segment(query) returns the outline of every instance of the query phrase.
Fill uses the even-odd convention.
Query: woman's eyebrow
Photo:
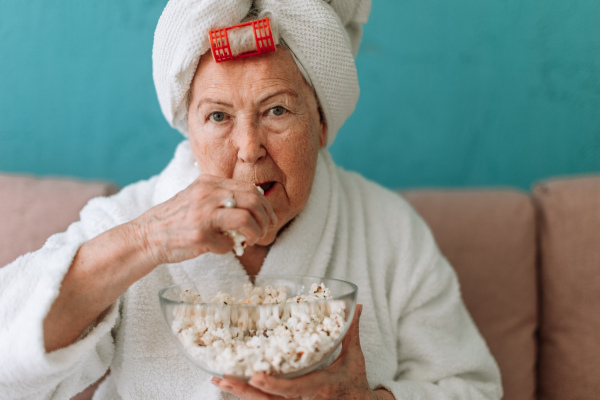
[[[198,102],[197,109],[199,109],[203,104],[207,103],[212,104],[222,105],[222,106],[231,108],[234,106],[233,105],[224,101],[211,98],[203,98]]]
[[[295,98],[299,97],[297,93],[294,90],[290,89],[282,89],[280,90],[275,92],[264,97],[264,98],[260,99],[258,103],[262,104],[266,102],[272,98],[280,95],[285,94],[289,95]]]

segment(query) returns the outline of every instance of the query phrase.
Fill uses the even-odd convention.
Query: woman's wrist
[[[44,321],[44,344],[48,352],[70,345],[112,304],[137,280],[151,272],[154,267],[148,261],[145,255],[141,253],[137,229],[134,224],[124,224],[115,227],[82,244],[76,254],[62,282],[59,293]]]
[[[131,245],[138,256],[138,261],[140,265],[150,268],[150,270],[161,264],[166,263],[161,258],[161,256],[157,250],[160,247],[153,244],[152,226],[148,219],[142,216],[122,226],[125,228],[126,239],[131,240]]]
[[[115,286],[115,289],[124,290],[136,281],[149,273],[158,265],[147,252],[144,241],[144,237],[137,223],[131,222],[119,225],[101,234],[82,245],[76,259],[80,256],[87,258],[89,266],[95,265],[89,273],[92,277],[95,272],[101,279],[109,277]]]

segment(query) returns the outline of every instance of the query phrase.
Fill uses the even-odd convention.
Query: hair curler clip
[[[260,19],[228,27],[209,31],[209,37],[212,53],[216,63],[223,62],[276,51],[277,40],[274,37],[269,18],[265,17]]]

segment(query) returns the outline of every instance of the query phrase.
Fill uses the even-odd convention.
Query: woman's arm
[[[111,332],[119,325],[118,298],[131,284],[153,270],[156,265],[189,259],[208,251],[223,253],[232,250],[233,242],[222,234],[223,230],[237,229],[245,235],[249,244],[255,243],[275,219],[269,204],[251,184],[205,176],[197,180],[173,198],[152,208],[150,203],[156,180],[145,181],[129,186],[111,198],[94,199],[81,211],[82,220],[71,225],[66,232],[52,236],[41,250],[21,257],[0,270],[0,392],[11,398],[69,398],[104,375],[114,356],[114,343]],[[234,192],[238,205],[236,209],[224,209],[220,204]]]
[[[45,348],[48,353],[74,343],[89,326],[112,304],[126,291],[129,286],[152,270],[155,266],[148,260],[144,250],[140,245],[141,238],[135,223],[127,223],[116,227],[99,235],[82,245],[77,252],[69,269],[63,280],[59,294],[43,322]]]
[[[248,244],[252,245],[265,235],[269,226],[276,224],[276,217],[268,201],[249,183],[202,175],[187,188],[169,200],[152,208],[138,218],[109,230],[84,243],[79,249],[62,283],[59,294],[44,321],[44,343],[47,353],[74,343],[89,326],[135,282],[149,273],[159,264],[179,262],[196,257],[206,252],[225,253],[232,250],[233,241],[221,233],[227,230],[238,230],[245,236]],[[222,207],[222,201],[234,193],[237,204],[237,208],[227,209]]]

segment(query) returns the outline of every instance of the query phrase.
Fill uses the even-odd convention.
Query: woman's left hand
[[[280,379],[265,375],[254,375],[248,384],[233,380],[213,378],[211,382],[222,390],[245,400],[263,400],[286,399],[312,400],[353,399],[394,399],[393,395],[385,390],[372,391],[367,380],[364,357],[361,349],[359,337],[359,320],[363,305],[357,305],[353,321],[347,333],[342,342],[342,349],[339,356],[330,366],[294,379]]]

